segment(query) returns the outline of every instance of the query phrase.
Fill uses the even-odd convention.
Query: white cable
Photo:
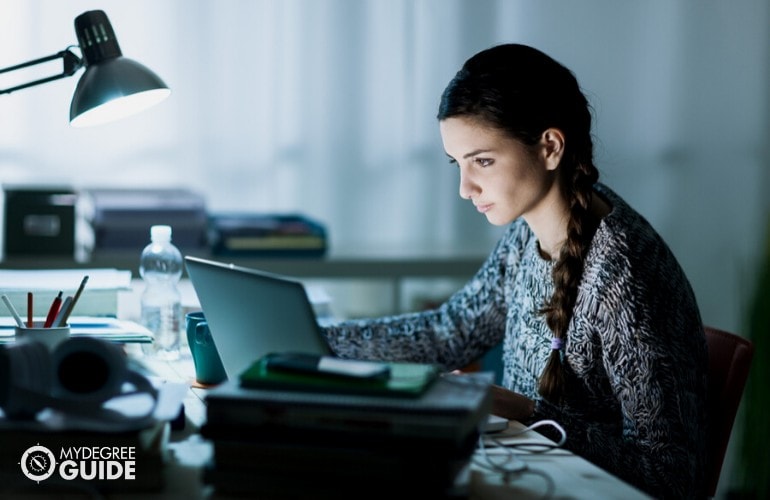
[[[509,432],[506,436],[515,436],[535,429],[547,425],[549,425],[555,428],[559,433],[561,437],[560,437],[559,441],[555,443],[555,447],[560,447],[564,445],[566,441],[567,437],[565,429],[559,424],[553,420],[548,419],[544,420],[540,420],[521,430]]]

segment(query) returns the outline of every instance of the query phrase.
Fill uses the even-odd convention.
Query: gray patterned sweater
[[[538,397],[537,382],[549,353],[551,333],[538,310],[553,291],[552,262],[540,258],[536,239],[524,220],[514,221],[477,274],[461,289],[435,310],[376,319],[346,321],[323,329],[330,347],[340,357],[439,363],[447,369],[462,368],[502,341],[503,345],[503,386],[537,401],[532,420],[555,419],[568,431],[567,448],[654,496],[676,498],[699,497],[705,460],[706,345],[700,315],[689,283],[671,251],[644,218],[607,187],[597,183],[596,189],[613,208],[600,224],[589,249],[565,348],[565,360],[568,365],[568,390],[564,402],[554,406]]]

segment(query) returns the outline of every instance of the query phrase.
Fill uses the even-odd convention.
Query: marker
[[[19,328],[24,328],[23,322],[18,313],[10,301],[10,300],[6,294],[2,294],[2,299],[5,303],[15,320]]]
[[[48,313],[44,324],[44,328],[50,328],[53,324],[55,318],[59,311],[62,301],[62,296],[64,292],[60,291],[53,301],[50,308]]]

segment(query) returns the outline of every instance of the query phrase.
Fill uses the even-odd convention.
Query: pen
[[[89,278],[87,274],[82,280],[73,298],[60,321],[60,326],[66,325],[66,323],[71,313],[74,308],[77,301],[80,297]]]
[[[61,327],[66,326],[65,316],[70,308],[73,300],[73,296],[67,296],[62,303],[61,307],[53,322],[52,327]]]
[[[7,295],[3,294],[1,299],[3,300],[13,316],[17,324],[20,328],[24,328],[24,325],[18,313],[10,301]]]
[[[27,296],[27,327],[32,328],[33,326],[33,293],[28,291]]]
[[[52,303],[47,316],[44,324],[44,328],[50,328],[53,324],[55,318],[59,311],[61,305],[63,292],[59,291],[58,295],[54,299]]]

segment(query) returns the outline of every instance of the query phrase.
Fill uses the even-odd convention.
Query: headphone
[[[0,345],[0,406],[8,419],[30,419],[46,407],[69,414],[125,421],[135,419],[102,407],[104,403],[113,398],[145,393],[152,398],[153,404],[148,414],[138,418],[144,419],[152,415],[156,406],[158,393],[149,380],[137,372],[129,369],[127,357],[120,346],[100,339],[85,337],[75,337],[58,344],[53,351],[39,341],[20,340],[10,344]],[[125,382],[133,386],[133,390],[122,392]]]

